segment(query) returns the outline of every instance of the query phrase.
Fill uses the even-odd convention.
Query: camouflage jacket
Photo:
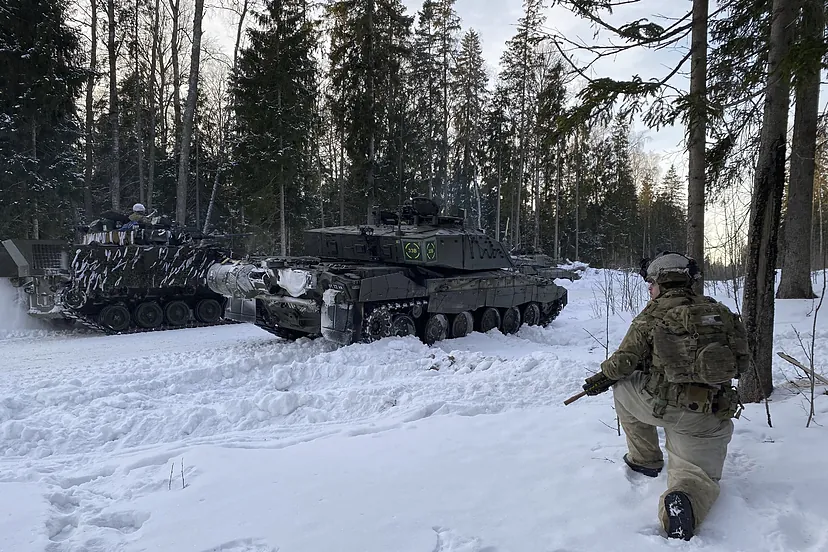
[[[618,380],[625,378],[638,369],[644,369],[649,366],[652,360],[652,331],[655,325],[665,312],[671,308],[686,302],[689,297],[694,303],[701,303],[715,301],[709,297],[698,295],[685,288],[679,289],[669,289],[648,303],[644,309],[633,320],[626,334],[618,348],[610,357],[601,364],[601,368],[604,374],[611,379]]]

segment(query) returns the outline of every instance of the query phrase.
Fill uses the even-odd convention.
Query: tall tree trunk
[[[142,116],[142,93],[138,50],[139,38],[139,3],[135,2],[134,38],[135,42],[134,61],[134,72],[135,86],[134,90],[135,110],[135,135],[137,154],[137,160],[139,183],[139,200],[142,204],[146,204],[146,184],[144,162]]]
[[[580,205],[581,164],[582,161],[580,155],[581,133],[580,128],[576,128],[575,141],[575,156],[576,160],[575,175],[575,261],[579,261],[579,233],[580,215],[579,211]]]
[[[554,233],[555,239],[554,254],[556,262],[561,260],[560,250],[559,229],[560,219],[559,215],[560,209],[560,198],[562,179],[562,175],[563,155],[560,141],[557,148],[557,172],[555,196],[555,228]]]
[[[93,156],[94,150],[93,136],[94,128],[94,88],[96,80],[97,64],[97,23],[98,7],[97,0],[90,0],[91,14],[91,32],[90,55],[89,74],[87,80],[86,99],[85,158],[84,209],[86,221],[90,221],[93,215],[93,200],[91,187],[94,176],[94,160]]]
[[[158,62],[160,15],[160,0],[155,0],[153,20],[151,63],[150,69],[149,110],[150,119],[148,143],[149,141],[146,208],[148,213],[152,211],[154,184],[156,149],[155,145],[156,135],[156,71]]]
[[[221,98],[219,98],[218,107],[219,120],[220,124],[218,129],[219,143],[219,151],[213,185],[211,192],[203,228],[203,233],[207,234],[210,227],[210,223],[216,200],[225,158],[227,134],[227,121],[225,121],[225,111],[222,105]],[[238,53],[242,36],[243,27],[249,6],[248,0],[244,0],[238,21],[236,37],[233,53],[233,64],[231,70],[231,74],[235,74],[238,58]]]
[[[285,197],[284,168],[284,161],[280,160],[279,170],[280,192],[280,236],[281,256],[287,255],[287,229],[286,220]],[[280,88],[277,94],[277,109],[280,114],[282,111],[282,92]],[[284,156],[283,136],[280,132],[279,139],[279,148],[280,156]]]
[[[170,52],[173,71],[173,78],[172,82],[173,92],[174,119],[173,130],[173,140],[174,160],[179,160],[181,142],[180,138],[181,132],[182,110],[180,92],[181,81],[180,68],[179,33],[180,27],[180,0],[169,0],[172,18],[172,25],[171,48]]]
[[[108,40],[107,44],[109,61],[109,92],[111,136],[112,143],[111,148],[110,171],[110,190],[111,206],[114,211],[119,211],[121,198],[120,167],[119,111],[117,87],[117,47],[115,39],[116,8],[114,0],[107,0],[108,30]]]
[[[500,242],[501,239],[500,229],[501,219],[501,207],[502,173],[502,147],[498,155],[497,184],[496,211],[496,224],[495,239]]]
[[[777,297],[783,299],[801,299],[814,298],[811,279],[811,253],[810,232],[812,221],[816,144],[819,109],[821,59],[825,50],[823,35],[825,29],[824,4],[823,0],[804,0],[801,22],[801,36],[805,52],[808,57],[799,74],[795,76],[796,103],[790,165],[790,178],[783,240],[784,261]]]
[[[240,46],[244,22],[248,9],[249,0],[244,0],[243,2],[242,9],[237,27],[236,39],[235,41],[233,57],[233,71],[234,73],[237,66],[238,53]]]
[[[190,68],[188,96],[185,108],[181,140],[181,149],[176,199],[176,221],[181,225],[185,225],[187,210],[187,203],[188,181],[191,143],[198,88],[204,0],[196,0],[193,28],[193,41]]]
[[[768,61],[768,82],[765,100],[763,125],[754,180],[748,236],[748,253],[745,282],[743,314],[752,356],[752,367],[739,382],[740,395],[744,401],[755,402],[769,396],[773,389],[772,377],[775,267],[777,258],[777,238],[785,180],[786,138],[790,84],[790,76],[786,61],[789,54],[797,0],[774,0]]]
[[[338,196],[339,202],[339,223],[342,227],[345,223],[344,219],[345,207],[345,185],[346,181],[344,175],[344,126],[340,134],[339,147],[339,164],[338,162],[339,170],[339,183]]]
[[[687,254],[698,261],[700,267],[704,261],[705,150],[706,146],[706,109],[707,101],[706,96],[708,4],[708,0],[693,0],[692,14],[691,65],[690,91],[691,103],[688,146],[689,168],[687,226]],[[697,293],[703,293],[704,285],[700,277],[694,286]]]
[[[439,168],[440,184],[442,192],[443,205],[448,203],[449,196],[448,175],[448,154],[449,150],[448,135],[449,120],[448,97],[448,86],[449,52],[448,50],[450,9],[445,0],[441,4],[442,17],[441,20],[444,26],[441,33],[442,45],[442,63],[441,71],[442,105],[440,167]]]
[[[368,70],[368,87],[370,127],[367,180],[368,189],[370,190],[370,201],[369,210],[376,202],[376,188],[374,171],[375,163],[375,141],[377,129],[376,119],[375,91],[374,40],[377,32],[375,26],[374,20],[375,10],[375,4],[374,0],[368,0],[368,50],[367,54]]]
[[[32,235],[35,240],[40,239],[40,234],[38,197],[36,193],[33,197],[32,222]],[[37,142],[37,123],[36,119],[32,121],[32,157],[37,166],[38,155]]]

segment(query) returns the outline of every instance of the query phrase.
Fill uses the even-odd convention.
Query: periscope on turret
[[[508,334],[517,332],[522,325],[546,325],[554,319],[567,303],[567,291],[551,278],[518,269],[503,244],[481,230],[468,226],[462,212],[446,217],[434,200],[414,197],[395,211],[373,209],[365,225],[318,228],[306,231],[304,256],[263,258],[256,263],[217,263],[208,270],[207,282],[211,290],[234,300],[255,302],[255,325],[282,337],[322,336],[337,343],[371,342],[389,336],[415,335],[429,345],[446,338],[460,338],[475,330],[485,332],[497,329]]]

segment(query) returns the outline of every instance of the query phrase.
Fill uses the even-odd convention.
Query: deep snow
[[[828,437],[820,424],[806,429],[806,391],[793,366],[777,358],[770,429],[762,405],[750,405],[737,426],[725,468],[721,498],[696,538],[688,543],[665,540],[656,520],[656,503],[666,483],[666,473],[654,481],[629,473],[623,465],[624,439],[616,433],[611,393],[562,406],[606,355],[601,342],[608,338],[611,351],[646,298],[639,278],[588,268],[581,280],[563,283],[570,289],[570,303],[550,328],[524,328],[517,336],[475,334],[428,347],[411,338],[391,338],[375,344],[338,347],[320,340],[287,343],[246,324],[108,337],[82,332],[57,332],[6,323],[0,345],[0,551],[307,552],[313,551],[520,552],[691,550],[828,551],[828,480],[823,473]],[[810,340],[812,301],[777,301],[776,349],[804,359],[793,328]],[[828,305],[818,325],[816,359],[821,373],[828,355]],[[817,423],[828,419],[828,397],[817,388]],[[607,324],[605,295],[612,297]]]

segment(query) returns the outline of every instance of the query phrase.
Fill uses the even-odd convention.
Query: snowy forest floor
[[[750,404],[737,425],[725,467],[721,497],[695,539],[689,542],[666,541],[656,518],[657,501],[666,484],[666,472],[655,480],[629,473],[621,460],[626,444],[616,431],[611,392],[562,406],[606,355],[601,343],[608,338],[610,351],[619,343],[634,312],[644,306],[644,285],[619,273],[588,269],[581,280],[567,283],[570,303],[548,328],[524,328],[515,336],[475,334],[429,347],[411,338],[390,338],[374,344],[336,347],[321,340],[280,341],[249,324],[109,337],[89,333],[47,331],[4,310],[0,325],[0,551],[305,552],[550,552],[692,550],[719,551],[828,551],[828,479],[824,474],[828,445],[828,398],[823,385],[816,388],[816,423],[806,430],[808,391],[792,366],[775,356],[775,390],[770,405],[774,427],[767,425],[764,405]],[[813,301],[777,301],[775,348],[805,361],[794,328],[810,341]],[[828,373],[828,305],[817,326],[816,359],[818,372]],[[609,322],[604,316],[610,296]]]

